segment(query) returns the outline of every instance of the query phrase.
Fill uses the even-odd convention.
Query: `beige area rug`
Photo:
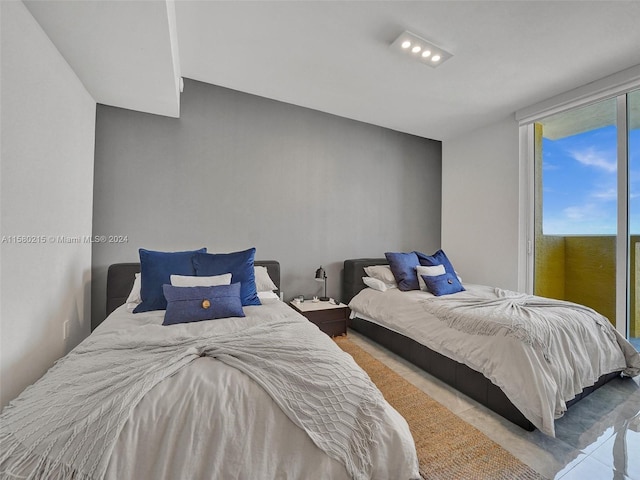
[[[463,420],[391,369],[345,337],[336,337],[335,340],[342,350],[350,354],[354,359],[369,375],[388,401],[407,421],[415,441],[420,467],[420,472],[424,479],[447,480],[541,479],[545,478],[530,468],[474,427]]]

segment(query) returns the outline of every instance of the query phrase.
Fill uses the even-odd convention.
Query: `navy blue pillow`
[[[240,282],[235,284],[206,287],[178,287],[167,284],[163,285],[163,293],[167,300],[167,305],[164,318],[163,325],[168,325],[231,317],[245,317],[240,297]]]
[[[241,291],[240,295],[243,306],[252,305],[261,305],[256,289],[254,267],[255,247],[244,251],[223,254],[217,254],[199,253],[194,256],[192,261],[197,276],[210,276],[231,273],[233,283],[241,282]]]
[[[413,252],[417,255],[420,265],[425,266],[433,266],[442,265],[445,267],[445,271],[457,277],[457,275],[453,266],[443,250],[439,250],[431,256],[426,255],[420,252]]]
[[[170,284],[170,277],[172,274],[181,275],[195,275],[195,271],[192,263],[192,257],[197,253],[202,253],[206,252],[206,248],[193,251],[171,252],[163,252],[147,250],[140,248],[139,252],[141,268],[141,289],[140,293],[142,302],[134,309],[133,313],[137,313],[155,310],[162,310],[166,309],[167,302],[163,293],[163,284]]]
[[[455,275],[448,272],[442,275],[435,276],[421,275],[425,283],[428,291],[437,296],[447,295],[463,291],[466,291]]]
[[[385,256],[398,285],[399,290],[403,291],[416,290],[420,289],[416,271],[416,266],[420,265],[419,260],[415,252],[404,253],[398,252],[386,252]]]

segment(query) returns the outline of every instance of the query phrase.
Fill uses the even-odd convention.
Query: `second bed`
[[[555,435],[554,420],[561,417],[569,406],[620,374],[633,375],[640,373],[640,356],[607,320],[585,307],[507,291],[485,286],[465,284],[466,291],[438,297],[422,290],[404,291],[394,288],[382,291],[367,287],[363,281],[366,266],[387,264],[385,259],[364,259],[346,260],[344,264],[343,301],[348,302],[352,312],[351,328],[367,336],[513,422],[528,430],[538,429],[551,436]],[[545,324],[551,330],[539,331],[535,327],[526,332],[519,328],[498,328],[491,335],[483,321],[482,315],[494,315],[505,308],[517,312],[516,321],[532,316],[540,317],[535,325]],[[477,318],[463,322],[454,313],[466,309]],[[583,316],[587,321],[567,321],[570,316]]]

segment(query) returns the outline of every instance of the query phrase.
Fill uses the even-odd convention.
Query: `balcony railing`
[[[616,326],[616,279],[615,236],[554,236],[542,235],[536,239],[535,272],[535,294],[547,297],[571,301],[589,306],[608,318]],[[640,236],[632,235],[630,239],[630,310],[629,337],[640,337],[640,305],[636,300],[640,293],[640,275],[636,275],[640,268]]]

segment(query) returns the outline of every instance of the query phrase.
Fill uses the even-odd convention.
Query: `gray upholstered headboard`
[[[109,266],[107,275],[106,310],[107,316],[118,307],[126,302],[128,296],[132,289],[136,273],[140,272],[140,263],[119,263]],[[255,261],[254,264],[258,266],[265,266],[271,278],[277,287],[280,288],[280,265],[278,261],[268,260],[264,261]]]
[[[358,259],[348,259],[344,261],[343,279],[342,288],[342,302],[348,304],[353,297],[365,287],[362,277],[366,275],[364,271],[365,267],[373,265],[388,265],[388,261],[384,258],[360,258]]]

